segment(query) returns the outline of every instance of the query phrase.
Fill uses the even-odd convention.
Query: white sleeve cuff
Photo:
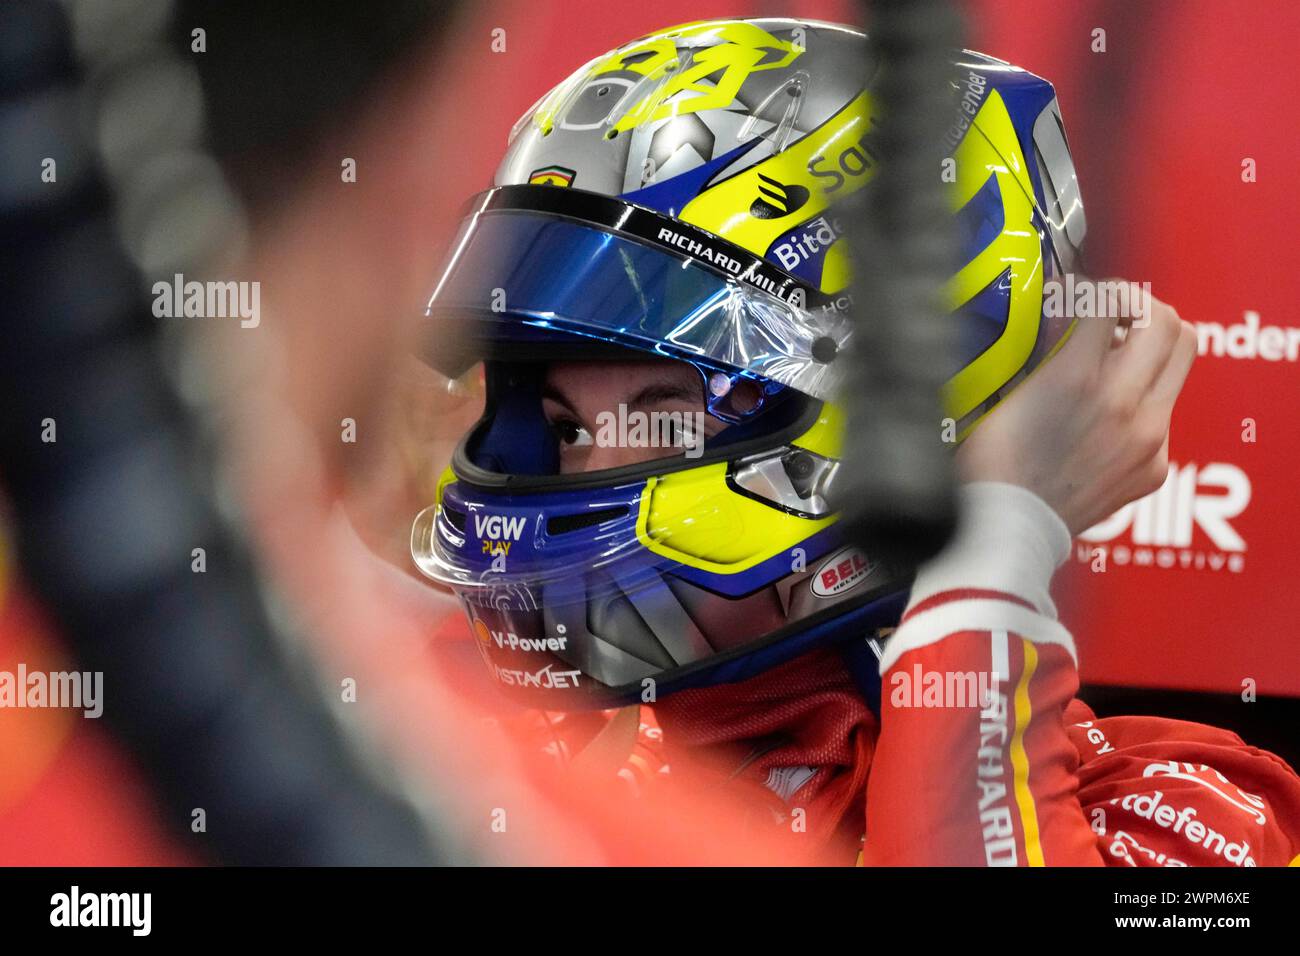
[[[919,569],[911,594],[911,607],[936,594],[956,590],[991,590],[1009,593],[1030,603],[1040,613],[1055,621],[1058,615],[1050,594],[1050,584],[1055,571],[1068,557],[1072,541],[1066,524],[1045,501],[1026,488],[999,482],[973,482],[959,488],[959,525],[954,537],[940,554]]]

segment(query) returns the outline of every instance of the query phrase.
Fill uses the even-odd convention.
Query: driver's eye
[[[559,419],[550,424],[561,444],[569,446],[589,446],[593,444],[591,433],[574,421],[566,419]]]

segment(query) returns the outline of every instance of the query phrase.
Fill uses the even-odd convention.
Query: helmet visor
[[[744,250],[679,221],[608,197],[555,187],[527,186],[492,189],[477,199],[454,242],[451,258],[430,300],[431,347],[435,352],[460,335],[480,352],[545,343],[559,333],[685,360],[704,359],[796,389],[817,399],[830,399],[839,384],[842,361],[835,360],[850,338],[849,318],[826,296]]]

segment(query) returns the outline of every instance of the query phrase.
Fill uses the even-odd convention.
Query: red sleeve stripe
[[[1004,600],[1031,610],[1036,610],[1032,603],[1011,593],[990,589],[968,588],[970,589],[952,589],[943,591],[930,596],[909,607],[903,616],[900,623],[905,622],[912,616],[941,604],[956,600],[975,599],[985,599]]]
[[[1005,631],[1018,634],[1036,643],[1061,645],[1077,663],[1077,655],[1072,637],[1067,629],[1058,622],[1016,602],[1008,601],[999,594],[996,599],[980,598],[951,600],[909,616],[887,642],[879,664],[882,676],[907,652],[940,642],[948,636],[961,632],[988,632]]]

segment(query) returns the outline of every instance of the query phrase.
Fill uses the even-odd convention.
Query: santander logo
[[[1300,359],[1300,328],[1281,326],[1261,325],[1260,312],[1244,311],[1242,323],[1228,325],[1212,322],[1197,322],[1198,354],[1242,360],[1260,359],[1271,362],[1295,362]]]

